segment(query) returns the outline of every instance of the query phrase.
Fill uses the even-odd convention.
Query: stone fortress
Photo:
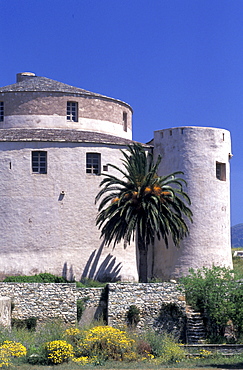
[[[122,167],[122,155],[120,150],[132,143],[132,108],[125,102],[94,93],[30,73],[18,73],[16,83],[0,88],[0,276],[25,274],[30,275],[42,272],[47,272],[79,281],[83,277],[108,281],[138,281],[136,244],[126,245],[122,242],[114,248],[104,246],[100,237],[100,232],[95,225],[97,206],[94,202],[102,177],[101,173],[117,173],[107,164],[111,163]],[[154,156],[163,155],[158,174],[166,175],[175,171],[183,171],[188,185],[186,190],[191,199],[194,222],[190,226],[190,236],[182,241],[179,250],[171,244],[167,250],[162,240],[156,242],[149,255],[149,275],[168,281],[187,273],[190,267],[198,268],[204,266],[220,265],[232,267],[230,236],[230,172],[231,144],[230,133],[225,129],[184,126],[156,131],[152,140],[143,146],[148,150],[154,151]]]

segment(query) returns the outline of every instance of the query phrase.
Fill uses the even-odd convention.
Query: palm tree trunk
[[[145,243],[145,242],[141,236],[138,236],[138,241],[139,259],[139,282],[145,283],[149,282],[147,280],[147,274],[148,270],[147,265],[147,246]]]

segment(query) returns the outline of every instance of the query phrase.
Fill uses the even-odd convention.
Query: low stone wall
[[[61,284],[47,283],[43,284],[39,283],[0,283],[0,296],[10,297],[13,308],[12,313],[12,318],[25,319],[32,316],[37,317],[39,321],[43,321],[47,319],[59,317],[70,324],[75,324],[77,315],[76,296],[76,284]]]
[[[59,317],[68,323],[75,324],[77,317],[77,300],[83,300],[85,303],[85,310],[81,319],[81,324],[87,324],[93,320],[102,319],[112,326],[119,327],[127,325],[127,311],[131,305],[136,305],[140,310],[140,320],[137,326],[138,330],[152,328],[158,331],[166,330],[174,332],[177,335],[182,336],[185,325],[186,306],[184,296],[178,290],[176,284],[170,283],[153,283],[149,284],[133,283],[110,283],[104,288],[76,288],[76,284],[6,283],[0,283],[0,296],[9,297],[14,307],[12,314],[12,318],[25,319],[32,316],[37,317],[40,322],[47,319]]]
[[[127,313],[130,306],[135,304],[140,310],[140,320],[137,326],[137,330],[149,329],[147,328],[154,329],[160,332],[166,329],[168,332],[173,332],[180,337],[185,336],[186,314],[186,305],[185,298],[177,288],[176,284],[164,282],[166,283],[138,283],[126,284],[122,283],[118,284],[108,284],[108,310],[107,314],[108,318],[108,324],[112,326],[123,326],[127,325]]]
[[[185,350],[186,350],[188,354],[196,356],[200,355],[200,354],[202,350],[206,350],[212,353],[213,354],[234,355],[238,354],[242,354],[243,350],[243,344],[195,344],[193,345],[182,345]]]

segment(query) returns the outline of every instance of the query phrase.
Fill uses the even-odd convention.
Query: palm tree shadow
[[[90,279],[95,280],[102,282],[113,282],[121,280],[120,272],[122,267],[122,263],[116,263],[116,258],[109,253],[104,260],[100,265],[98,269],[97,269],[101,256],[102,252],[104,248],[104,243],[103,241],[98,250],[93,251],[90,256],[85,266],[83,273],[81,277],[81,281],[86,279]]]

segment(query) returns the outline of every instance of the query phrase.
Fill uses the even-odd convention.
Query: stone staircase
[[[194,311],[191,307],[187,305],[186,309],[187,321],[187,331],[186,329],[187,343],[189,344],[193,344],[202,343],[205,339],[205,330],[202,317],[200,312],[198,312]]]

